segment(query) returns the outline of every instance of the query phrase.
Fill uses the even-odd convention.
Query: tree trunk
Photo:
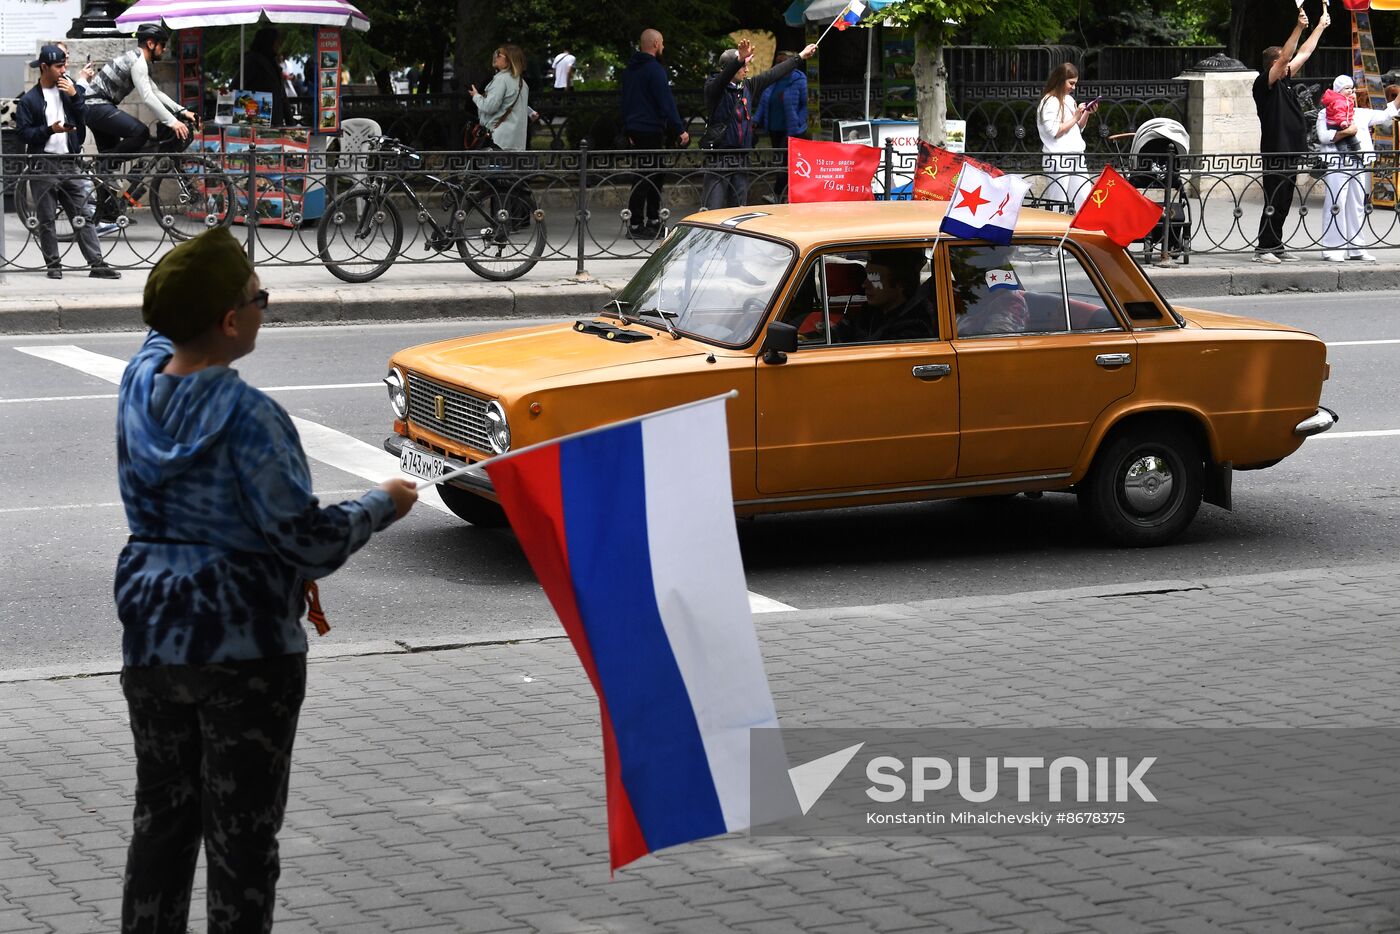
[[[942,48],[932,30],[925,23],[916,26],[915,59],[914,67],[917,105],[921,138],[935,145],[943,145],[945,141],[947,74],[943,61]]]

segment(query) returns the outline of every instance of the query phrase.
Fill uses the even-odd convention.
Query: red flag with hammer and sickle
[[[1090,194],[1071,221],[1071,227],[1083,230],[1101,231],[1119,246],[1126,247],[1148,233],[1162,219],[1163,205],[1150,201],[1109,166],[1105,166]]]
[[[913,185],[913,200],[949,201],[952,196],[959,171],[964,163],[970,163],[993,177],[1001,176],[1004,172],[988,164],[920,140],[918,157]]]

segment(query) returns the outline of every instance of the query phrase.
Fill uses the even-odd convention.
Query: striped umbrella
[[[267,24],[293,24],[330,26],[366,31],[370,28],[369,18],[347,0],[139,0],[115,19],[118,30],[132,34],[139,26],[150,23],[162,25],[171,30],[200,27]]]

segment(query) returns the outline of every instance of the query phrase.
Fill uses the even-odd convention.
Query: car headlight
[[[502,454],[510,450],[511,434],[504,408],[496,401],[492,401],[486,406],[485,417],[489,442],[494,453]]]
[[[408,402],[405,382],[402,372],[396,367],[391,369],[383,380],[386,385],[392,410],[397,418],[401,419],[406,418],[408,411]]]

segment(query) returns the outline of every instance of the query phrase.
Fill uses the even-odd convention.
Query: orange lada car
[[[1315,336],[1284,325],[1170,305],[1123,249],[1099,234],[1067,230],[1065,216],[1025,209],[1009,246],[937,234],[944,206],[934,201],[763,206],[700,213],[678,226],[617,297],[593,317],[420,345],[394,354],[387,377],[395,430],[384,444],[407,472],[428,477],[535,442],[731,390],[739,395],[727,404],[735,508],[740,515],[1025,492],[1075,492],[1089,520],[1109,539],[1129,546],[1168,542],[1191,522],[1202,501],[1230,509],[1232,472],[1270,467],[1338,419],[1318,402],[1328,373],[1325,344]],[[483,526],[505,522],[488,479],[446,484],[441,496],[458,517]]]

